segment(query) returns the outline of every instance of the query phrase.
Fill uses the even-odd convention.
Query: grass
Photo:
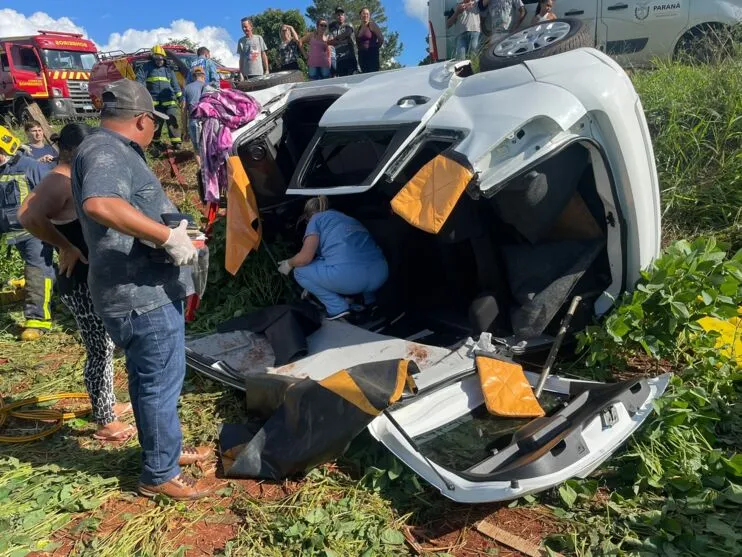
[[[605,322],[582,335],[583,356],[560,372],[609,381],[632,367],[644,372],[659,368],[677,371],[666,396],[656,404],[656,411],[627,446],[587,480],[572,480],[548,493],[511,503],[513,509],[551,517],[549,547],[573,555],[742,555],[742,401],[742,374],[738,365],[717,346],[717,337],[702,331],[696,321],[706,314],[728,319],[742,298],[741,211],[742,144],[742,66],[735,60],[716,66],[668,64],[631,73],[651,125],[661,185],[667,248],[653,270],[646,272],[641,289],[623,299]],[[136,440],[119,447],[104,447],[89,437],[95,426],[85,417],[69,421],[61,431],[42,441],[25,445],[3,445],[0,460],[0,555],[18,557],[35,550],[74,555],[402,555],[412,553],[403,533],[411,527],[432,539],[442,532],[458,532],[441,545],[428,544],[425,554],[464,552],[474,536],[466,531],[478,519],[490,515],[495,507],[457,506],[446,501],[368,437],[361,435],[338,465],[321,466],[299,482],[276,484],[239,480],[220,487],[216,498],[185,505],[162,499],[147,502],[133,495],[140,462]],[[14,340],[22,308],[17,304],[0,313],[0,394],[11,400],[45,393],[82,390],[83,354],[72,319],[57,305],[54,330],[30,349]],[[293,295],[288,282],[276,278],[271,259],[263,248],[251,256],[235,278],[223,270],[224,227],[221,223],[215,231],[207,294],[192,331],[207,331],[224,319]],[[185,442],[192,444],[215,443],[218,423],[240,421],[244,414],[240,395],[188,372],[179,406]],[[197,213],[192,189],[182,189],[162,166],[157,173],[182,210]],[[0,284],[23,273],[19,257],[0,258]],[[123,361],[117,355],[115,389],[120,400],[128,399]],[[4,433],[19,434],[44,428],[47,424],[10,422]],[[188,162],[181,167],[188,183],[194,183],[194,165]],[[279,259],[286,250],[280,243],[272,248]]]

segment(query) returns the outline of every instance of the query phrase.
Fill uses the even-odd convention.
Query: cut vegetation
[[[579,358],[561,366],[560,375],[609,381],[674,371],[675,377],[653,413],[625,447],[586,480],[571,480],[546,493],[521,499],[508,506],[462,506],[447,501],[364,434],[337,465],[322,466],[303,479],[279,484],[237,480],[220,485],[217,498],[184,506],[165,500],[145,501],[131,495],[137,479],[139,454],[136,440],[119,447],[103,447],[89,437],[95,424],[83,418],[72,420],[56,435],[29,445],[2,445],[0,455],[0,556],[19,557],[38,550],[63,555],[328,555],[485,554],[495,543],[475,531],[481,519],[538,544],[543,538],[552,550],[571,555],[742,555],[742,372],[739,355],[724,349],[718,334],[704,330],[706,316],[726,321],[737,317],[742,291],[742,66],[737,60],[714,66],[665,65],[632,75],[651,126],[662,190],[666,249],[633,294],[625,296],[607,318],[581,333]],[[82,390],[82,354],[72,320],[60,313],[53,333],[31,346],[13,340],[22,307],[16,304],[0,314],[0,392],[6,402],[37,395]],[[275,274],[270,258],[261,250],[251,255],[235,278],[224,272],[224,224],[219,222],[213,242],[208,289],[192,331],[209,331],[220,321],[290,297],[289,285]],[[240,394],[188,373],[180,409],[186,443],[214,443],[217,423],[241,421],[244,403]],[[2,434],[25,435],[50,424],[9,421]],[[0,259],[0,283],[22,274],[19,259]],[[162,177],[185,210],[193,208],[191,198],[167,175]],[[126,375],[120,358],[116,363],[116,393],[126,400]],[[285,249],[279,242],[272,250],[278,255]]]

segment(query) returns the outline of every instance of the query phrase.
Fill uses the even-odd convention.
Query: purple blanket
[[[248,94],[231,88],[205,93],[193,110],[192,117],[203,121],[200,146],[200,154],[202,161],[201,169],[206,201],[214,202],[219,200],[221,189],[226,188],[226,161],[230,154],[232,143],[231,131],[251,122],[261,111],[261,105]]]

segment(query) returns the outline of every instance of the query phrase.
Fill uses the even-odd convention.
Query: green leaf
[[[405,540],[404,535],[400,532],[390,528],[386,528],[382,533],[380,538],[383,543],[389,545],[400,545],[404,544]]]
[[[308,512],[304,517],[307,523],[312,524],[318,524],[328,519],[327,513],[323,509],[319,508],[318,509],[314,509]]]
[[[572,508],[577,499],[577,494],[572,487],[567,484],[563,484],[559,489],[559,494],[562,500],[567,506],[568,508]]]
[[[671,303],[671,307],[674,311],[672,312],[678,314],[686,319],[690,319],[690,313],[686,305],[681,302],[673,301]]]
[[[728,459],[721,459],[725,467],[729,473],[736,477],[742,477],[742,454],[736,454]]]
[[[25,515],[22,523],[25,530],[29,530],[46,519],[46,513],[42,510],[37,510],[29,513]]]
[[[714,515],[711,515],[706,517],[706,530],[723,538],[736,541],[740,538],[740,534],[738,534],[734,528]]]

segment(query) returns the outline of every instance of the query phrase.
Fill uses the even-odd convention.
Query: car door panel
[[[648,64],[653,58],[671,56],[678,37],[687,28],[690,11],[690,0],[602,0],[601,18],[606,31],[606,52],[617,59],[624,66]]]

